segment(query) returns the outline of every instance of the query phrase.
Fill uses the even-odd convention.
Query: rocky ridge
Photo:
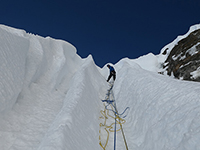
[[[168,55],[166,58],[166,59],[162,66],[164,71],[160,72],[162,73],[166,72],[169,76],[173,75],[175,78],[180,79],[192,81],[196,81],[200,82],[200,29],[197,29],[189,33],[186,34],[188,35],[183,37],[185,38],[182,38],[172,47],[170,51],[169,50],[169,46],[165,47],[162,52],[162,55]]]

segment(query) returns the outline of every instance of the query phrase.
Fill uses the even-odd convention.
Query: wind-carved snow
[[[76,49],[70,44],[61,40],[56,40],[49,37],[45,38],[36,35],[28,34],[24,31],[11,28],[0,25],[0,58],[1,63],[0,72],[0,113],[0,144],[2,150],[81,150],[101,150],[99,143],[99,121],[100,111],[103,107],[101,100],[105,97],[108,87],[106,80],[109,72],[106,66],[102,68],[97,67],[94,62],[91,55],[83,59],[76,54]],[[172,78],[158,74],[161,57],[149,54],[134,60],[123,59],[114,65],[117,72],[117,77],[113,89],[118,111],[121,112],[127,107],[131,107],[123,128],[129,149],[142,150],[196,150],[200,149],[200,124],[200,98],[199,94],[200,88],[199,83],[176,80]],[[125,149],[122,137],[118,132],[116,149]],[[108,147],[112,148],[112,142]]]
[[[0,40],[0,63],[1,65],[0,70],[1,68],[0,75],[0,98],[1,96],[0,105],[0,112],[6,111],[6,110],[11,108],[14,104],[17,98],[17,96],[21,90],[24,80],[25,71],[24,69],[26,60],[23,58],[25,57],[27,53],[26,49],[28,49],[29,43],[27,39],[17,36],[8,32],[4,30],[1,30],[0,35],[1,33]]]
[[[162,150],[173,149],[177,150],[190,149],[196,149],[200,148],[199,142],[197,140],[200,136],[199,131],[200,127],[199,123],[200,115],[199,89],[200,91],[199,83],[187,82],[172,79],[152,72],[148,72],[140,68],[137,64],[131,65],[123,60],[116,65],[117,69],[119,67],[120,71],[118,71],[118,79],[114,85],[121,85],[114,87],[115,92],[115,96],[117,103],[121,110],[127,106],[131,109],[129,114],[123,127],[126,134],[128,144],[130,149],[145,150],[153,149],[155,150],[164,149]],[[118,144],[119,149],[122,149],[121,145],[123,146],[120,140]]]
[[[86,74],[93,74],[82,71],[84,67],[82,66],[95,66],[92,60],[91,56],[84,60],[77,55],[75,48],[66,42],[52,39],[48,37],[44,38],[37,36],[25,34],[26,36],[20,35],[16,35],[12,33],[12,28],[8,28],[7,30],[0,29],[0,31],[5,37],[0,41],[3,43],[1,49],[3,54],[1,55],[5,62],[2,61],[3,67],[1,71],[1,83],[2,98],[1,101],[1,108],[2,112],[0,116],[0,134],[1,148],[4,149],[43,149],[47,146],[45,141],[49,138],[48,135],[54,131],[57,135],[57,129],[53,128],[55,123],[53,122],[65,122],[65,118],[72,118],[73,121],[75,117],[68,114],[59,117],[62,111],[73,112],[74,108],[77,104],[82,105],[78,101],[84,100],[86,102],[84,110],[88,110],[89,112],[94,109],[93,106],[91,110],[87,108],[90,101],[83,97],[78,95],[82,93],[85,90],[92,92],[92,89],[98,91],[91,101],[98,103],[100,90],[99,91],[96,83],[100,81],[97,74],[95,78],[99,80],[98,81],[92,80],[88,80],[87,84],[91,86],[91,82],[95,82],[91,89],[85,88],[81,79],[84,75],[87,78]],[[56,149],[67,142],[60,143],[56,143],[54,136],[53,141],[53,147],[57,147]],[[59,135],[58,140],[65,140],[69,136],[68,132],[65,136]],[[75,131],[84,131],[83,128],[78,127]],[[69,91],[73,91],[74,89],[76,92],[69,96]],[[74,87],[77,83],[80,87]],[[86,95],[90,98],[90,92]],[[63,125],[59,123],[57,128]],[[89,123],[88,127],[90,127],[90,121],[85,123]],[[79,110],[78,112],[82,114],[84,113]],[[10,95],[14,98],[9,99]],[[79,120],[83,119],[87,118],[80,118]],[[8,49],[6,46],[3,45],[8,45]],[[89,113],[89,114],[93,115],[95,114]],[[77,124],[75,121],[73,124]],[[52,139],[48,141],[50,143]],[[7,33],[7,38],[5,38]],[[96,127],[98,128],[98,123]]]

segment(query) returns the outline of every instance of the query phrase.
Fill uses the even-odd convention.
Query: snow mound
[[[133,59],[125,58],[119,61],[118,63],[122,62],[120,61],[125,61],[125,62],[130,64],[131,66],[134,65],[135,65],[135,63],[141,67],[141,68],[149,71],[156,72],[159,70],[159,65],[157,56],[151,53],[148,54],[143,56],[142,56],[136,59]]]

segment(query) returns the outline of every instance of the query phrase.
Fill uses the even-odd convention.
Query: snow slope
[[[28,34],[24,31],[0,25],[0,58],[1,63],[0,72],[0,92],[1,96],[0,103],[0,144],[2,150],[95,150],[101,150],[99,143],[99,122],[100,112],[104,107],[101,99],[105,98],[109,86],[106,81],[108,70],[106,66],[102,68],[97,67],[94,62],[91,55],[83,59],[76,54],[76,49],[70,44],[64,41],[53,39],[49,37],[44,38],[36,35]],[[159,68],[159,57],[152,54],[149,54],[134,60],[123,59],[114,65],[117,72],[117,77],[113,89],[118,111],[123,112],[126,107],[130,107],[126,121],[123,127],[129,149],[140,150],[196,150],[200,149],[200,143],[198,142],[200,137],[200,104],[199,99],[200,83],[176,80],[156,73]],[[117,132],[117,142],[116,148],[121,150],[125,148],[121,132]],[[110,134],[109,142],[106,149],[113,149],[113,134]]]
[[[141,69],[141,67],[136,64],[135,65],[131,65],[126,61],[123,60],[115,66],[119,69],[118,78],[115,85],[119,85],[114,87],[115,95],[118,105],[121,110],[127,106],[131,108],[130,112],[127,118],[127,123],[123,126],[127,137],[127,141],[130,149],[145,150],[153,149],[158,150],[162,149],[163,150],[196,150],[200,148],[198,140],[200,136],[199,132],[200,126],[200,103],[199,101],[200,97],[199,93],[200,87],[200,83],[188,82],[177,80],[161,75]]]

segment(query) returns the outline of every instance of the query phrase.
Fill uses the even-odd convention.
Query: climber
[[[112,66],[108,65],[107,66],[110,70],[110,75],[108,77],[107,81],[108,83],[110,79],[113,75],[113,79],[115,82],[116,77],[116,73],[114,68]]]

